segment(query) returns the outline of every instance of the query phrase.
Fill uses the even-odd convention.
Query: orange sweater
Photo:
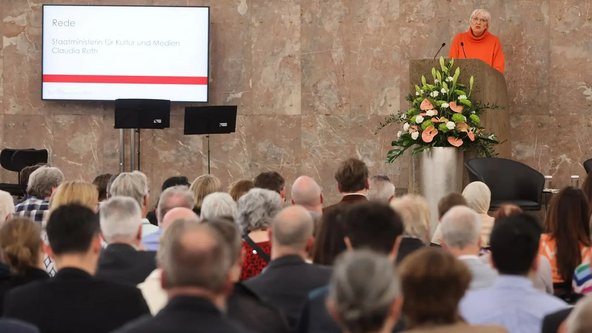
[[[470,29],[468,31],[457,34],[453,39],[449,54],[449,58],[473,58],[480,59],[494,68],[503,74],[504,72],[504,55],[500,41],[496,36],[486,31],[478,38],[473,35]],[[466,53],[466,57],[461,46],[462,41],[464,44],[464,52]]]

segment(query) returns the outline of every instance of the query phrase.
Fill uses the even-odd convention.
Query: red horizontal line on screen
[[[198,85],[204,85],[208,84],[208,78],[206,77],[165,76],[134,76],[112,75],[71,75],[51,74],[43,75],[43,82],[47,83],[51,82],[56,83],[100,83],[123,84],[175,84]]]

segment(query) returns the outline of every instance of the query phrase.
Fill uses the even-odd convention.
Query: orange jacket
[[[500,41],[496,36],[486,31],[484,33],[480,38],[474,37],[470,29],[468,31],[457,34],[454,38],[451,45],[449,55],[450,58],[474,58],[482,60],[503,74],[505,62],[504,55]],[[461,45],[462,41],[464,44],[464,53]]]

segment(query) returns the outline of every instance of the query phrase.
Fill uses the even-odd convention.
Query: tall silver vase
[[[463,154],[461,150],[453,147],[433,147],[417,155],[412,158],[411,173],[409,188],[409,193],[413,193],[420,194],[425,197],[429,204],[431,215],[431,228],[433,232],[438,222],[438,211],[437,206],[440,199],[449,193],[462,191],[463,171]]]

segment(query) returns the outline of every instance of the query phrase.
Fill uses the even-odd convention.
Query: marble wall
[[[592,156],[592,78],[592,2],[575,0],[480,0],[187,0],[153,1],[128,0],[111,2],[122,4],[211,5],[211,105],[236,104],[240,107],[236,134],[216,135],[211,138],[212,172],[227,184],[239,178],[250,178],[263,170],[278,170],[291,183],[299,174],[307,174],[320,180],[329,203],[338,199],[333,173],[340,160],[350,156],[361,158],[369,165],[372,174],[387,174],[401,188],[406,187],[409,174],[409,157],[390,165],[384,163],[386,150],[398,129],[392,128],[375,135],[374,131],[383,116],[407,107],[408,59],[432,57],[443,41],[449,43],[455,33],[466,29],[469,15],[474,8],[485,7],[492,12],[491,31],[501,38],[506,56],[506,78],[513,109],[511,118],[513,158],[553,176],[556,185],[567,185],[571,174],[585,175],[580,162]],[[0,147],[44,147],[50,150],[51,163],[63,169],[67,178],[92,180],[96,174],[117,171],[119,158],[119,132],[113,129],[113,102],[48,102],[40,100],[41,3],[100,3],[80,0],[1,0],[0,5]],[[152,181],[154,194],[167,176],[181,173],[193,178],[207,171],[206,142],[202,136],[182,136],[183,105],[174,105],[169,130],[141,131],[142,169]],[[0,181],[15,181],[15,175],[2,169]]]

